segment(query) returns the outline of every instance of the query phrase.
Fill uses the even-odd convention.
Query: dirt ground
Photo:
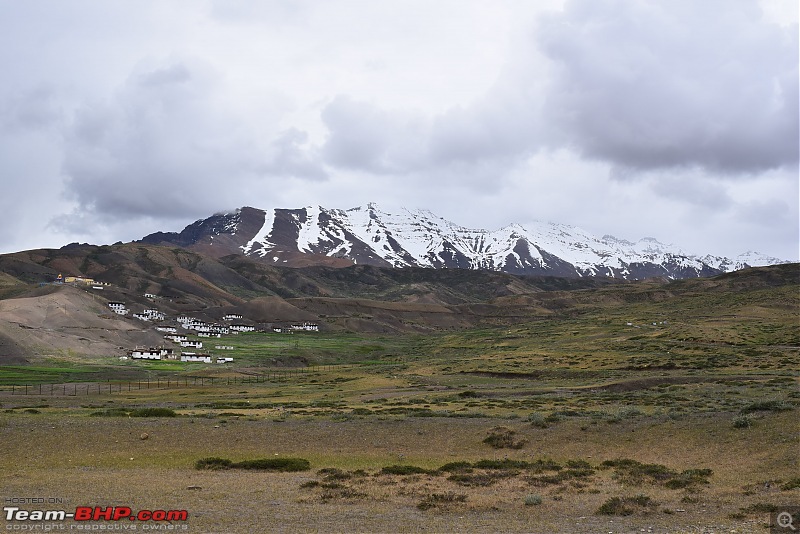
[[[91,417],[78,407],[43,408],[32,414],[19,407],[0,413],[0,498],[50,498],[58,503],[38,506],[72,509],[79,506],[126,506],[136,510],[188,510],[188,520],[170,523],[98,521],[109,530],[157,528],[198,533],[285,532],[764,532],[770,518],[763,505],[800,503],[799,490],[781,490],[781,483],[798,476],[797,419],[790,413],[768,414],[749,435],[714,417],[679,420],[625,422],[615,425],[580,426],[570,423],[539,430],[521,422],[503,423],[528,441],[522,449],[493,449],[481,441],[488,431],[499,423],[494,419],[408,418],[378,420],[371,418],[337,421],[315,418],[298,418],[281,421],[240,417],[185,417],[169,418]],[[521,472],[488,485],[458,486],[440,474],[381,475],[381,467],[408,464],[432,470],[449,462],[514,459],[533,461],[542,457],[558,462],[583,461],[598,469],[581,484],[532,485],[533,478]],[[668,489],[649,483],[628,487],[613,478],[611,471],[597,468],[603,461],[621,458],[661,464],[675,470],[713,468],[709,483],[692,491]],[[217,456],[234,460],[296,456],[310,460],[311,470],[289,473],[196,470],[193,465],[198,459]],[[622,515],[598,515],[598,508],[610,498],[646,495],[656,504]],[[323,468],[337,468],[336,474],[361,473],[327,489]],[[424,510],[419,505],[438,495],[441,502]],[[5,521],[5,530],[21,524],[33,527],[32,523]],[[530,495],[540,496],[541,504],[525,505]],[[62,523],[68,529],[79,524],[68,520]]]

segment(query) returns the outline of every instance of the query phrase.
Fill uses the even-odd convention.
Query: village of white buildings
[[[241,333],[261,331],[281,334],[299,332],[319,332],[319,324],[308,322],[293,322],[260,328],[240,314],[234,313],[225,314],[219,322],[209,322],[187,315],[182,315],[172,319],[154,307],[144,309],[140,312],[132,313],[125,302],[111,301],[107,305],[112,312],[145,322],[152,322],[156,331],[164,333],[164,339],[179,346],[182,350],[178,352],[172,347],[137,347],[127,351],[127,355],[119,358],[123,360],[172,360],[184,362],[216,363],[221,364],[233,362],[233,357],[215,356],[209,353],[209,347],[204,348],[204,341],[197,339],[189,339],[190,335],[197,338],[220,339],[224,336],[237,335]],[[102,290],[110,285],[90,278],[71,276],[63,277],[60,273],[54,283],[80,285],[96,290]],[[234,350],[234,345],[215,344],[214,349],[220,351]],[[150,292],[142,295],[150,301],[158,301],[160,297]]]

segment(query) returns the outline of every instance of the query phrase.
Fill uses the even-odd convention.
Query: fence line
[[[167,378],[157,377],[153,379],[147,378],[138,380],[95,382],[49,383],[27,384],[0,386],[0,390],[13,395],[31,396],[70,396],[75,397],[102,394],[110,394],[154,389],[168,389],[185,387],[224,386],[265,383],[270,382],[285,382],[291,379],[325,370],[336,370],[353,368],[352,363],[343,365],[327,365],[281,370],[273,370],[260,374],[248,376],[218,377],[206,377],[202,376]]]

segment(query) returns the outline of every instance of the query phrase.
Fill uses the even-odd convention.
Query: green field
[[[771,511],[800,500],[799,438],[800,300],[796,284],[718,293],[696,290],[689,281],[681,292],[661,295],[656,287],[595,290],[584,302],[578,294],[563,314],[490,321],[484,327],[427,334],[378,335],[347,332],[242,334],[204,343],[235,346],[215,354],[235,357],[232,364],[216,365],[72,358],[65,368],[55,358],[42,367],[0,367],[0,474],[0,481],[11,495],[60,495],[75,503],[105,506],[112,502],[190,510],[189,525],[197,532],[251,532],[263,525],[265,514],[279,519],[282,530],[294,532],[402,531],[631,532],[764,532]],[[307,460],[310,468],[299,472],[252,471],[247,466],[269,465],[273,458]],[[72,383],[75,396],[65,387],[12,395],[9,384]],[[197,461],[209,458],[235,466],[227,469],[196,469]],[[154,407],[174,417],[138,417]],[[95,390],[77,388],[86,383],[105,385]],[[153,479],[161,481],[157,496],[152,490]]]

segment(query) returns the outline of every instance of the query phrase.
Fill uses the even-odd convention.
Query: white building
[[[305,323],[299,324],[296,323],[291,325],[291,330],[314,331],[318,331],[319,329],[318,325],[315,323],[303,322]]]
[[[162,321],[166,318],[164,314],[158,310],[154,309],[145,309],[142,313],[146,316],[151,320],[156,321]]]
[[[175,327],[165,326],[156,326],[156,330],[162,332],[166,332],[170,334],[177,334],[177,330]]]
[[[133,359],[160,360],[161,360],[162,356],[160,349],[138,349],[138,348],[128,352],[129,356]]]
[[[180,361],[185,362],[195,362],[208,363],[212,363],[212,358],[208,355],[201,355],[195,354],[183,353],[181,356]]]
[[[129,311],[124,303],[120,302],[109,302],[108,305],[111,310],[120,315],[128,315]]]

